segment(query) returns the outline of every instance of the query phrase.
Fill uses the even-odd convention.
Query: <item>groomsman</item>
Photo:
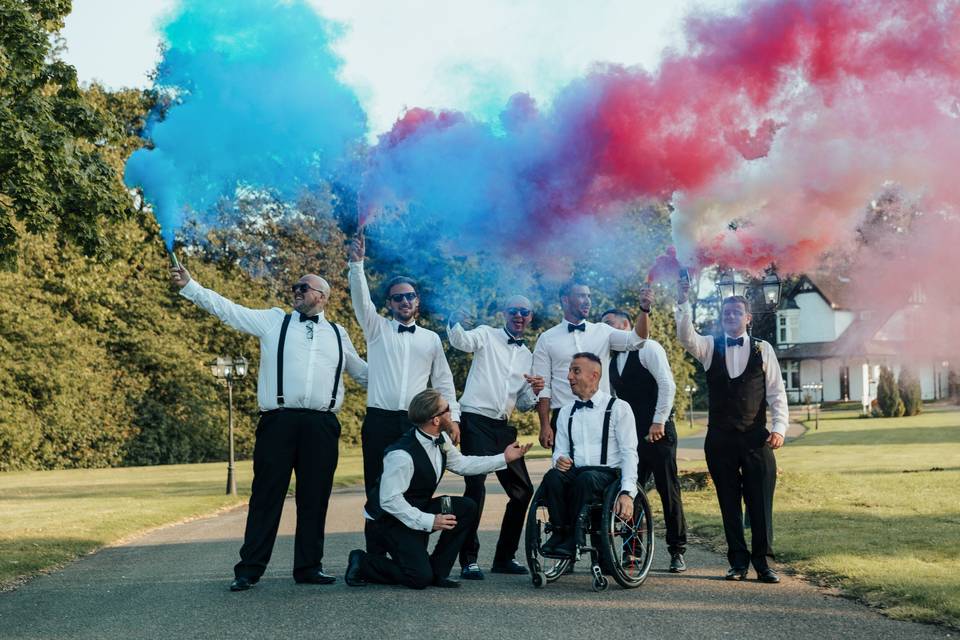
[[[598,388],[603,371],[601,359],[594,353],[576,353],[569,364],[568,382],[576,399],[562,407],[559,413],[556,445],[553,454],[553,468],[546,473],[541,484],[554,532],[541,548],[544,554],[556,557],[573,557],[577,546],[584,546],[588,515],[587,506],[601,497],[607,486],[616,481],[618,468],[620,492],[615,508],[616,514],[628,520],[633,516],[633,501],[637,493],[637,434],[633,414],[629,405]]]
[[[260,358],[257,391],[260,413],[253,456],[254,475],[244,538],[230,590],[243,591],[257,584],[271,557],[292,470],[297,476],[296,506],[297,510],[293,576],[297,583],[330,584],[336,579],[322,571],[325,519],[338,459],[338,441],[341,428],[336,416],[344,400],[343,370],[366,387],[368,366],[358,355],[345,328],[325,319],[324,308],[330,297],[330,285],[318,275],[304,275],[292,288],[294,314],[276,308],[253,310],[234,303],[211,290],[201,287],[182,266],[171,269],[172,283],[180,289],[180,294],[233,328],[260,338]]]
[[[678,573],[685,570],[686,530],[676,458],[677,434],[673,418],[673,405],[676,387],[666,352],[660,344],[648,338],[642,350],[627,352],[614,352],[609,368],[610,384],[617,397],[627,402],[631,407],[636,423],[639,448],[638,486],[644,487],[651,474],[661,500],[666,528],[666,540],[671,558],[669,568],[671,572]],[[620,309],[610,309],[603,314],[602,321],[620,330],[630,329],[629,315]]]
[[[492,455],[501,451],[517,438],[517,429],[507,423],[514,407],[524,411],[535,408],[538,393],[543,389],[543,378],[531,376],[532,354],[523,339],[523,333],[533,319],[532,305],[525,296],[512,296],[503,307],[505,326],[499,329],[484,324],[468,331],[457,320],[448,329],[448,340],[455,349],[474,354],[461,400],[461,449],[463,454],[474,456]],[[491,569],[492,573],[527,574],[527,569],[515,560],[528,505],[533,493],[533,486],[526,468],[524,458],[520,458],[496,473],[508,500]],[[484,507],[486,475],[468,475],[465,479],[466,489],[464,495],[476,502],[478,509],[477,521],[470,530],[460,553],[461,578],[482,580],[484,576],[477,562],[480,545],[476,529]]]
[[[455,445],[459,443],[460,410],[456,400],[453,378],[439,336],[434,332],[415,323],[420,301],[414,280],[401,276],[393,278],[384,287],[386,304],[391,318],[381,316],[371,298],[364,270],[365,240],[361,232],[354,240],[348,262],[351,299],[356,317],[365,335],[369,368],[367,411],[361,428],[364,480],[368,495],[381,473],[384,451],[412,427],[407,417],[408,405],[413,397],[428,386],[438,389],[449,404],[451,412],[451,438]],[[381,552],[368,534],[368,552]]]
[[[609,365],[611,350],[630,351],[642,348],[647,331],[645,314],[639,314],[634,331],[619,330],[602,323],[596,324],[586,320],[591,308],[591,293],[589,287],[575,280],[564,283],[559,292],[560,301],[564,316],[562,322],[543,332],[538,338],[533,355],[533,374],[544,378],[545,385],[540,394],[537,408],[540,421],[539,441],[543,447],[553,447],[559,408],[576,400],[566,378],[573,355],[580,352],[595,353],[601,360],[601,372],[606,371]],[[599,388],[605,392],[609,392],[608,376],[601,374]]]
[[[783,445],[789,417],[787,399],[778,361],[771,344],[747,335],[747,326],[752,320],[748,301],[741,296],[727,297],[721,304],[721,324],[725,335],[716,337],[699,335],[693,326],[689,302],[689,281],[680,280],[676,313],[677,336],[683,347],[703,365],[706,373],[709,399],[708,429],[704,447],[709,472],[716,488],[728,549],[729,570],[726,576],[727,580],[745,580],[751,562],[761,582],[776,583],[781,579],[768,563],[774,556],[772,547],[773,535],[772,511],[777,467],[773,451]],[[748,552],[744,533],[742,503],[746,505],[750,521],[752,549]],[[770,408],[773,428],[767,429],[766,410]]]
[[[476,522],[478,506],[468,497],[432,497],[446,469],[462,475],[483,474],[498,470],[522,458],[532,445],[521,446],[511,442],[500,454],[489,456],[464,456],[453,446],[449,436],[453,426],[450,405],[437,390],[427,389],[417,394],[409,404],[409,418],[416,425],[387,449],[382,476],[368,495],[365,513],[373,520],[372,535],[390,556],[371,554],[358,549],[350,552],[345,580],[349,586],[362,586],[369,582],[384,584],[400,584],[417,590],[432,585],[439,587],[459,587],[460,583],[449,579],[449,574],[461,546]],[[432,553],[427,552],[430,532],[443,531]],[[444,508],[444,499],[449,499],[449,508]]]

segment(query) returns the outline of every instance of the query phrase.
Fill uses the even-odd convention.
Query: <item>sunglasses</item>
[[[315,291],[322,294],[324,293],[322,290],[316,289],[304,283],[297,283],[291,286],[293,294],[305,294],[309,290]]]
[[[525,318],[529,316],[532,310],[525,308],[511,307],[506,309],[506,313],[509,315],[519,315]]]
[[[417,299],[418,295],[416,292],[409,292],[405,293],[401,293],[393,294],[387,297],[394,303],[399,303],[405,300],[411,302],[416,299]]]
[[[451,411],[449,404],[447,407],[438,413],[431,417],[431,419],[439,417]]]

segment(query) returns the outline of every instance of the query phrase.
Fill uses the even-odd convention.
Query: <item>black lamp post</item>
[[[227,495],[237,495],[236,477],[235,476],[234,429],[232,399],[233,380],[242,378],[246,375],[248,362],[242,355],[235,358],[225,357],[219,357],[213,362],[209,364],[211,372],[220,383],[226,385],[228,389],[228,428],[229,450],[228,470],[226,491]]]
[[[730,296],[742,296],[754,303],[760,302],[764,307],[764,311],[775,309],[779,304],[781,293],[782,283],[773,266],[770,266],[766,271],[759,285],[753,285],[739,272],[732,270],[723,273],[717,282],[716,288],[721,302]]]
[[[684,390],[688,394],[689,398],[689,412],[688,410],[689,417],[690,427],[691,431],[694,427],[693,414],[693,394],[697,391],[697,387],[692,384],[686,384]]]

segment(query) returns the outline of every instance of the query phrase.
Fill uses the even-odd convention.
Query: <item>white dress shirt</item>
[[[433,331],[413,323],[416,328],[414,332],[398,332],[399,322],[380,315],[371,299],[362,261],[349,264],[349,280],[352,304],[358,321],[365,334],[369,367],[367,406],[392,411],[407,410],[412,397],[429,386],[439,390],[450,406],[452,421],[459,422],[460,410],[457,402],[453,379],[439,336]]]
[[[294,311],[285,337],[284,358],[284,407],[328,411],[333,391],[333,385],[339,354],[336,337],[329,321],[320,312],[318,321],[299,322],[300,314]],[[180,291],[181,295],[217,317],[227,325],[260,338],[260,361],[257,387],[258,403],[261,411],[277,410],[277,352],[281,328],[285,312],[279,308],[253,310],[235,303],[191,279]],[[345,328],[337,324],[342,342],[343,352],[343,370],[363,386],[367,386],[367,364],[358,355]],[[344,396],[343,378],[341,375],[333,412],[339,412]]]
[[[653,422],[659,424],[664,424],[670,415],[674,402],[676,387],[666,352],[659,343],[651,339],[647,339],[644,344],[644,348],[639,350],[638,356],[641,363],[656,380],[658,393]],[[628,352],[617,352],[615,358],[615,364],[619,373],[622,374],[628,357]]]
[[[384,468],[380,483],[380,505],[383,510],[395,517],[406,526],[411,529],[427,532],[432,532],[435,514],[424,512],[414,507],[405,499],[403,493],[409,488],[414,472],[414,461],[407,451],[396,449],[384,456]],[[444,439],[442,446],[446,455],[446,469],[462,476],[481,475],[507,468],[504,453],[488,456],[464,456],[451,443],[446,434],[441,434]],[[434,444],[433,438],[417,429],[417,440],[424,449],[431,461],[439,482],[442,459],[440,448]]]
[[[765,341],[759,340],[760,349],[766,385],[766,399],[772,418],[772,432],[786,435],[789,419],[787,398],[779,364],[772,346]],[[703,336],[697,333],[693,325],[690,304],[688,302],[677,306],[675,313],[678,339],[685,349],[703,365],[705,371],[709,369],[713,358],[714,340],[713,336]],[[729,346],[725,348],[725,360],[728,373],[732,379],[740,376],[744,371],[749,360],[750,336],[744,334],[740,336],[724,336],[735,339],[742,336],[744,342],[744,346]]]
[[[511,337],[504,328],[497,329],[483,324],[467,332],[458,322],[448,329],[448,338],[451,345],[458,350],[474,354],[463,393],[460,399],[461,409],[497,420],[508,419],[516,405],[521,411],[533,409],[537,398],[523,376],[531,373],[533,355],[526,345],[507,344]]]
[[[629,351],[641,349],[645,341],[632,330],[618,330],[604,323],[580,322],[585,326],[585,330],[568,331],[568,324],[572,324],[565,320],[559,324],[543,332],[538,338],[533,355],[533,374],[544,377],[545,385],[538,398],[551,398],[550,409],[555,409],[571,403],[576,399],[567,380],[569,366],[575,353],[584,352],[594,353],[601,359],[602,367],[600,390],[609,393],[608,369],[611,351]]]
[[[634,498],[637,492],[638,462],[638,440],[633,412],[627,401],[616,399],[612,408],[608,438],[607,467],[621,469],[621,490],[629,493]],[[573,443],[573,462],[575,467],[600,466],[602,447],[602,429],[607,405],[611,397],[608,393],[598,390],[591,399],[593,407],[582,407],[574,413],[571,428]],[[570,441],[567,428],[573,402],[561,408],[558,416],[553,461],[554,467],[561,456],[570,458]]]

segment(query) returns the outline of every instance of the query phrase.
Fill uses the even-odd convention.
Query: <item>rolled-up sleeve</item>
[[[534,376],[541,376],[544,380],[544,387],[538,397],[541,399],[548,399],[552,397],[552,369],[547,336],[541,335],[538,339],[534,349],[533,358],[532,371]]]

